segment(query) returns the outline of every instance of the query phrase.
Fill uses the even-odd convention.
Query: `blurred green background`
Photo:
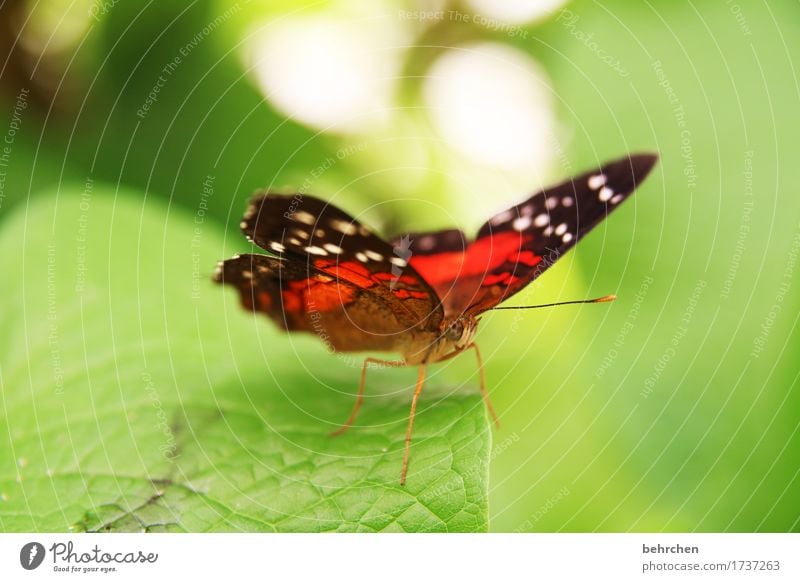
[[[490,215],[539,188],[627,152],[658,150],[661,163],[633,199],[513,303],[519,304],[618,294],[616,304],[529,312],[500,312],[485,316],[478,336],[491,392],[503,425],[495,434],[491,466],[489,528],[496,531],[800,531],[800,341],[798,311],[800,82],[792,58],[800,52],[800,6],[796,1],[513,1],[231,2],[37,1],[5,2],[0,9],[0,130],[7,142],[0,145],[0,224],[47,192],[77,193],[89,180],[167,202],[171,213],[205,217],[204,228],[225,234],[218,258],[246,248],[237,227],[248,196],[257,188],[300,189],[332,201],[385,234],[457,225],[471,233]],[[434,375],[453,384],[476,382],[474,362],[466,356],[437,367]],[[356,377],[355,371],[301,339],[296,345],[340,377]],[[213,197],[203,197],[204,183],[213,183]],[[298,341],[275,333],[274,342]]]

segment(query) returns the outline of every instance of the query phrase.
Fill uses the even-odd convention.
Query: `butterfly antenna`
[[[492,310],[511,310],[530,309],[575,304],[585,304],[611,302],[617,299],[616,295],[607,295],[602,297],[585,300],[577,300],[536,305],[524,306],[502,306],[493,308]]]

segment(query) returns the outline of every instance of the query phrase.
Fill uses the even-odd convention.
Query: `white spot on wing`
[[[356,226],[352,223],[337,219],[332,219],[328,222],[332,228],[343,234],[353,236],[357,231]]]
[[[362,252],[356,252],[355,255],[356,259],[363,263],[369,262],[368,261],[368,259],[366,255]]]
[[[281,253],[285,251],[285,247],[283,244],[276,242],[272,242],[270,245],[271,249],[277,252]]]
[[[315,217],[311,214],[305,211],[300,210],[296,212],[291,216],[294,220],[308,225],[312,225],[315,221]]]
[[[431,235],[427,235],[418,240],[417,244],[420,250],[425,251],[431,250],[435,245],[436,241],[435,237]]]
[[[549,215],[545,211],[536,216],[533,223],[536,227],[544,227],[549,223],[550,219]]]
[[[563,206],[568,208],[569,207],[573,206],[574,200],[571,196],[566,196],[562,198],[561,202]]]
[[[613,190],[607,186],[603,186],[600,190],[598,195],[599,201],[606,202],[612,198],[614,194]]]
[[[325,250],[319,247],[315,246],[306,246],[304,249],[307,253],[315,255],[324,256],[328,254]]]
[[[327,243],[323,245],[324,249],[331,253],[335,254],[339,254],[343,252],[342,248],[334,244],[328,243]]]
[[[372,250],[365,250],[365,255],[369,258],[375,261],[380,261],[384,259],[383,255]]]
[[[402,267],[404,267],[408,264],[406,260],[399,257],[392,257],[389,259],[392,264]]]
[[[615,196],[611,198],[610,202],[613,204],[617,204],[623,200],[625,195],[621,194],[616,194]]]
[[[602,174],[593,175],[588,178],[587,184],[590,189],[595,190],[605,185],[607,181],[607,175],[600,173]]]
[[[554,231],[557,236],[561,236],[565,233],[567,232],[568,226],[566,223],[561,223],[556,227],[555,231]]]
[[[574,236],[570,233],[568,232],[563,235],[562,240],[564,243],[568,243],[572,241],[573,237]]]
[[[531,218],[527,216],[522,216],[515,219],[512,224],[512,228],[517,231],[522,231],[528,228],[531,224]]]

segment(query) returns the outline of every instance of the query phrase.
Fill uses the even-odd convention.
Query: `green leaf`
[[[476,388],[449,388],[432,377],[422,395],[415,424],[407,486],[398,486],[414,370],[370,370],[365,405],[355,427],[339,438],[326,436],[349,414],[360,371],[354,361],[328,354],[315,338],[283,334],[263,317],[243,311],[233,291],[212,284],[209,278],[217,261],[234,253],[201,212],[187,217],[142,196],[116,192],[88,181],[85,190],[42,198],[6,219],[1,234],[4,309],[0,316],[0,531],[486,531],[490,431]]]

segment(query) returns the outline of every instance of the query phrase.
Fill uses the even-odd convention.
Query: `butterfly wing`
[[[444,313],[435,292],[408,263],[403,249],[393,248],[343,211],[318,199],[305,195],[264,194],[253,197],[240,225],[248,239],[276,256],[245,255],[224,261],[217,276],[218,281],[236,286],[245,307],[264,313],[287,330],[314,332],[329,339],[334,348],[341,351],[380,350],[402,351],[412,330],[438,329]]]
[[[456,284],[463,272],[465,255],[470,243],[462,231],[455,229],[441,231],[414,233],[404,235],[394,240],[392,245],[404,245],[409,249],[411,258],[410,263],[425,279],[428,284],[434,289],[441,301],[446,314],[453,312],[460,303],[458,299],[458,289]]]
[[[301,331],[313,333],[337,351],[396,351],[404,346],[407,325],[398,319],[390,307],[374,298],[367,289],[354,283],[313,271],[309,272],[304,264],[256,254],[243,254],[224,261],[215,275],[215,281],[233,286],[238,290],[242,306],[252,311],[264,313],[285,331]]]
[[[432,236],[437,239],[436,252],[426,252],[413,243],[410,248],[412,253],[411,264],[441,295],[447,316],[465,314],[476,315],[493,307],[524,288],[571,248],[627,198],[647,175],[657,160],[656,155],[638,154],[615,161],[536,194],[520,204],[496,215],[481,227],[475,240],[460,250],[453,244],[438,243],[436,232],[417,236],[416,242]]]

